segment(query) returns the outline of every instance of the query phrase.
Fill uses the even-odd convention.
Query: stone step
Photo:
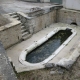
[[[17,15],[12,15],[11,17],[15,18],[19,17]]]
[[[21,30],[21,33],[27,32],[26,31],[25,27],[24,29]]]
[[[29,35],[25,35],[23,38],[22,36],[23,40],[25,40],[31,37],[33,35],[31,34],[27,34]]]
[[[14,12],[13,13],[9,13],[10,16],[15,15],[17,14]]]
[[[13,18],[17,19],[15,20],[20,20],[16,13],[12,14],[14,13],[10,14],[12,13],[8,14]]]
[[[18,20],[19,20],[19,17],[14,18]]]
[[[25,26],[21,26],[21,30],[26,28],[25,27]]]
[[[24,32],[23,34],[22,32],[22,37],[25,37],[23,36],[30,34],[28,32]]]

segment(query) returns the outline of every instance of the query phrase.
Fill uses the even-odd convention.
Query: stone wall
[[[80,0],[63,0],[63,7],[65,8],[77,10],[80,10]]]
[[[0,26],[0,41],[2,42],[5,49],[20,41],[22,37],[21,34],[21,23],[18,21],[9,17],[10,16],[6,15],[7,17],[10,21],[11,22],[3,26]]]
[[[43,14],[40,12],[40,14],[34,16],[33,15],[34,13],[31,15],[34,17],[29,17],[28,15],[20,12],[17,13],[20,18],[22,22],[22,24],[23,22],[25,26],[28,30],[30,34],[36,33],[37,32],[51,25],[51,24],[56,22],[56,10],[55,9],[51,11],[47,12],[49,13],[44,13],[42,10]],[[35,14],[36,14],[36,13],[35,12]]]
[[[75,23],[80,26],[80,11],[78,11],[66,9],[63,8],[63,9],[57,11],[57,22],[67,23],[70,24]]]
[[[31,31],[33,30],[34,34],[35,33],[47,27],[53,23],[57,22],[56,21],[56,10],[54,10],[50,12],[39,16],[34,17],[34,18],[26,20],[28,21],[27,27],[28,25]]]
[[[21,29],[20,31],[20,25],[15,25],[17,26],[14,26],[5,30],[0,31],[0,41],[2,41],[4,48],[7,48],[16,43],[20,41],[21,38],[20,33]]]
[[[42,9],[43,8],[39,8],[37,7],[33,9],[33,7],[30,12],[27,13],[17,12],[17,14],[19,17],[21,21],[24,25],[30,34],[36,33],[37,32],[49,26],[53,23],[56,23],[57,21],[57,13],[56,15],[57,11],[58,10],[62,8],[62,5],[51,5],[53,6],[49,6]]]

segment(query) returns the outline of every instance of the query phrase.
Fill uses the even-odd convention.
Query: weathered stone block
[[[58,14],[57,18],[57,22],[67,23],[70,24],[75,23],[80,26],[80,18],[79,14],[80,16],[80,11],[78,11],[66,9],[62,8],[64,9],[58,10],[58,12],[57,16]]]

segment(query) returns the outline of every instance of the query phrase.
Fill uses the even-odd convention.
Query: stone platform
[[[9,57],[10,61],[14,62],[13,63],[13,66],[15,66],[15,70],[19,73],[20,72],[32,70],[36,69],[40,69],[46,67],[44,65],[35,67],[36,68],[30,68],[32,67],[22,65],[19,61],[19,57],[21,53],[21,51],[22,51],[32,44],[32,42],[33,44],[35,40],[36,41],[42,38],[47,34],[53,30],[55,29],[53,28],[60,27],[69,27],[74,29],[77,33],[77,35],[64,47],[65,48],[61,50],[58,55],[57,55],[50,61],[47,63],[52,63],[57,64],[61,59],[67,57],[65,56],[69,56],[72,54],[70,53],[73,48],[75,49],[75,47],[76,49],[79,44],[80,38],[80,27],[79,26],[75,26],[61,23],[55,23],[57,24],[53,24],[46,28],[33,35],[31,38],[24,41],[18,44],[17,44],[10,48],[6,50],[7,52],[7,56]]]

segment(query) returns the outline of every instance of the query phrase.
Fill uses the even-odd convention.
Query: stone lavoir
[[[36,41],[31,45],[22,51],[19,57],[19,61],[24,65],[27,67],[28,65],[30,67],[29,70],[33,68],[34,66],[34,68],[38,67],[39,69],[39,67],[44,65],[50,61],[52,59],[66,46],[76,34],[76,31],[73,29],[65,27],[59,28],[61,27],[58,27],[56,28],[52,31],[44,36],[44,37],[37,41]]]
[[[31,63],[37,63],[42,61],[49,57],[57,48],[59,48],[60,45],[72,34],[71,29],[67,29],[65,30],[61,30],[59,31],[49,39],[41,45],[29,53],[28,54],[27,56],[26,54],[26,61],[30,62]]]

